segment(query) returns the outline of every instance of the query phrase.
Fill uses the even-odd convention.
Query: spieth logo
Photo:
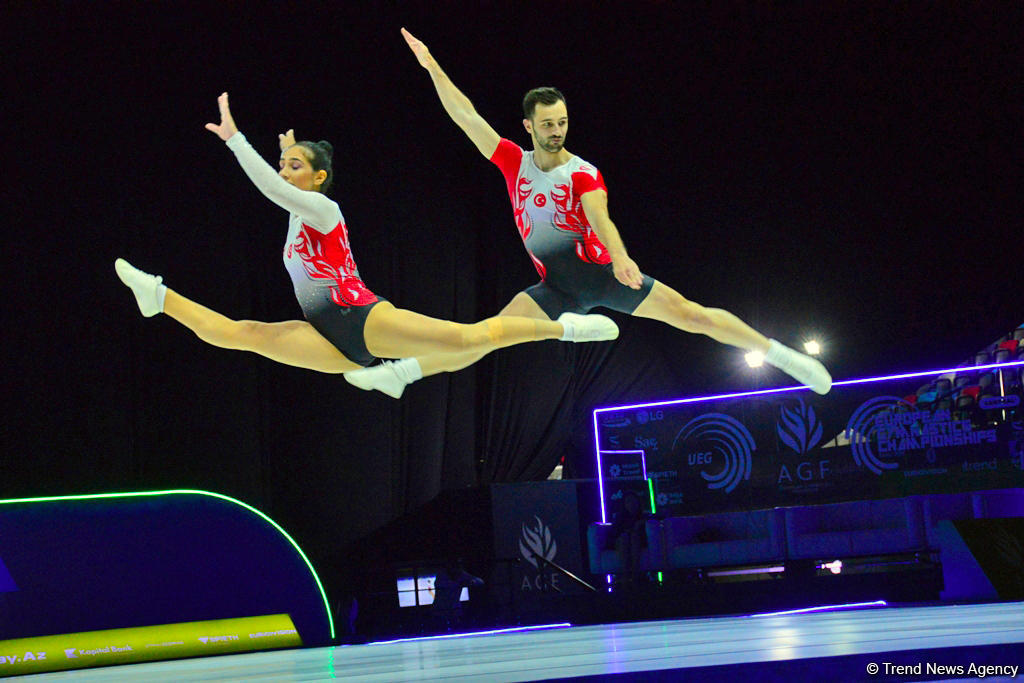
[[[553,538],[549,528],[545,525],[539,517],[535,516],[536,524],[535,529],[523,524],[522,529],[522,536],[519,542],[520,550],[524,559],[536,568],[538,564],[537,555],[548,561],[553,561],[557,551],[557,544]]]
[[[792,409],[783,406],[781,411],[780,420],[777,425],[777,432],[781,440],[800,455],[804,455],[818,443],[822,436],[823,426],[817,419],[812,407],[804,404],[803,400],[799,398],[799,406]]]

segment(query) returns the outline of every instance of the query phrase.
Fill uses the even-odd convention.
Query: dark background
[[[169,318],[143,319],[111,267],[118,255],[164,277],[170,287],[232,317],[274,321],[301,316],[280,258],[287,216],[258,194],[205,122],[217,120],[216,95],[227,89],[237,123],[261,154],[276,159],[278,133],[293,126],[300,138],[330,139],[335,146],[336,189],[362,276],[372,289],[402,307],[467,323],[490,315],[537,278],[516,233],[502,179],[449,119],[398,32],[403,24],[419,37],[497,131],[527,148],[519,101],[529,87],[554,84],[566,94],[571,118],[568,148],[600,168],[609,186],[611,214],[640,268],[701,303],[729,309],[768,335],[794,345],[812,333],[826,343],[825,361],[836,379],[953,366],[1021,322],[1022,58],[1020,2],[856,3],[514,2],[482,3],[12,2],[4,8],[5,216],[3,273],[4,405],[0,453],[0,497],[184,487],[218,491],[254,504],[290,530],[329,577],[346,565],[345,545],[450,488],[545,477],[564,455],[567,476],[591,475],[593,407],[792,383],[774,370],[745,371],[738,351],[647,321],[616,315],[622,334],[615,344],[569,345],[547,342],[497,352],[470,370],[417,382],[400,401],[352,389],[344,380],[206,346]]]

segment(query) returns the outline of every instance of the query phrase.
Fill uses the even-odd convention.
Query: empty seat
[[[959,389],[972,384],[972,376],[969,374],[957,374],[957,375],[954,381],[954,388]]]

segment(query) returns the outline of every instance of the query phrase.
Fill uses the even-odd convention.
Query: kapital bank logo
[[[535,526],[522,525],[522,533],[519,543],[519,548],[524,559],[537,569],[539,566],[537,556],[552,562],[557,552],[557,544],[549,529],[538,516],[533,516],[536,522]]]

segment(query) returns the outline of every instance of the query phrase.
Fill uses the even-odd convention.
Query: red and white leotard
[[[383,300],[370,291],[360,278],[349,243],[346,225],[338,204],[319,192],[303,190],[287,183],[253,148],[239,131],[226,141],[244,171],[265,196],[290,213],[288,231],[283,251],[283,259],[304,317],[312,326],[350,360],[365,366],[376,360],[365,345],[364,327],[370,311],[375,304]]]
[[[608,264],[611,260],[606,249],[590,225],[583,210],[580,197],[587,192],[600,189],[607,191],[602,175],[596,168],[577,156],[573,156],[564,164],[549,171],[543,171],[534,163],[534,151],[527,152],[507,139],[502,138],[491,160],[502,171],[512,205],[516,224],[525,247],[543,281],[549,277],[547,265],[550,260],[564,261],[564,256],[573,255],[581,262],[592,264]]]
[[[240,165],[259,190],[274,203],[290,212],[288,231],[283,252],[284,263],[292,281],[297,300],[307,317],[320,313],[327,304],[344,307],[368,305],[378,298],[369,290],[360,278],[349,243],[346,225],[338,204],[321,193],[302,190],[288,183],[253,149],[242,133],[238,132],[227,141],[227,145],[234,153]]]

